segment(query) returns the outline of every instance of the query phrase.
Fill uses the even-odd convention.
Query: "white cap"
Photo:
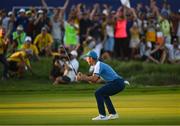
[[[10,16],[14,13],[11,11],[10,11],[8,12],[8,16]]]
[[[18,11],[21,12],[25,12],[25,9],[22,8]]]
[[[156,28],[160,28],[160,25],[158,24],[156,24]]]
[[[45,26],[41,28],[41,31],[47,31],[47,28]]]
[[[43,12],[43,10],[37,10],[39,11],[37,12],[42,14]]]
[[[17,28],[17,30],[22,31],[23,31],[23,26],[22,25],[18,25]]]
[[[25,38],[25,42],[31,42],[32,40],[30,36],[28,36]]]
[[[180,13],[180,9],[178,9],[178,13]]]
[[[73,50],[69,53],[72,55],[76,57],[78,56],[78,54],[76,50]]]
[[[107,16],[108,16],[108,12],[105,8],[102,13]]]
[[[91,40],[93,39],[92,36],[87,36],[89,37],[86,39]]]

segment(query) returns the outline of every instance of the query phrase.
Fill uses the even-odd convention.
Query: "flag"
[[[123,5],[129,8],[131,8],[129,0],[120,0],[122,4]]]

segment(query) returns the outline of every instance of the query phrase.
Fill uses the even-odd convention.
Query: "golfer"
[[[106,84],[96,90],[95,95],[99,112],[99,116],[91,119],[94,120],[108,120],[115,119],[119,118],[118,114],[117,114],[115,109],[111,101],[110,96],[114,95],[122,91],[125,87],[124,79],[115,72],[109,65],[104,63],[100,61],[98,61],[98,57],[96,53],[97,52],[91,51],[84,56],[85,57],[88,64],[92,66],[94,66],[94,71],[92,76],[88,76],[84,74],[80,73],[79,72],[76,79],[79,81],[85,81],[96,82],[100,78],[104,80]],[[109,114],[109,116],[106,116],[105,108],[104,103],[106,104]]]

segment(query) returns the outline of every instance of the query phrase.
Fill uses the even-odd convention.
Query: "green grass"
[[[109,61],[104,61],[111,65],[116,72],[118,73],[133,84],[133,86],[145,86],[170,85],[179,85],[180,83],[180,65],[178,64],[167,64],[159,65],[152,63],[146,63],[135,61],[124,61],[113,60]],[[29,73],[28,72],[25,74],[25,78],[21,80],[15,79],[11,79],[10,81],[6,81],[6,82],[0,80],[0,84],[15,83],[15,82],[22,83],[27,83],[27,84],[32,81],[34,83],[51,83],[48,78],[51,68],[52,62],[52,58],[40,58],[42,59],[38,62],[32,62],[32,67],[34,71],[38,76],[33,76]],[[80,59],[80,67],[79,71],[84,72],[82,73],[87,73],[89,68],[88,64],[84,61]],[[0,63],[0,73],[2,73],[2,67]]]
[[[170,64],[158,65],[150,63],[134,62],[120,62],[116,60],[110,61],[105,61],[109,64],[121,75],[131,82],[131,87],[127,87],[124,92],[118,94],[112,97],[112,100],[120,116],[120,119],[109,121],[98,122],[91,121],[91,118],[98,115],[95,98],[94,97],[94,91],[102,85],[98,84],[76,83],[67,85],[53,86],[51,81],[48,78],[51,67],[51,59],[47,58],[42,58],[41,62],[33,62],[32,65],[35,72],[39,76],[33,76],[29,73],[25,73],[25,78],[18,80],[20,79],[13,78],[6,81],[0,80],[0,125],[30,125],[34,124],[39,125],[107,125],[157,125],[180,125],[180,75],[180,66]],[[81,60],[80,65],[80,72],[88,72],[88,64]]]
[[[120,116],[120,118],[116,120],[108,121],[98,121],[95,122],[90,119],[98,114],[97,110],[96,103],[93,93],[95,89],[88,85],[86,85],[89,90],[80,90],[84,88],[84,85],[77,85],[77,87],[72,89],[67,86],[63,85],[64,86],[54,87],[58,89],[50,90],[38,91],[34,88],[33,92],[28,90],[22,91],[17,90],[6,92],[1,92],[0,97],[0,125],[10,125],[14,124],[19,125],[33,125],[31,124],[44,125],[64,124],[71,125],[118,125],[122,124],[129,125],[133,124],[142,125],[140,124],[147,125],[156,124],[167,125],[180,124],[180,87],[158,87],[140,88],[134,89],[128,88],[123,92],[111,98]],[[95,85],[96,88],[101,85]]]

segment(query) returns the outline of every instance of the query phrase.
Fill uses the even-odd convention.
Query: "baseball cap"
[[[108,12],[105,8],[102,12],[104,15],[108,16]]]
[[[8,12],[8,16],[10,16],[14,13],[11,11],[10,11]]]
[[[25,9],[23,8],[22,7],[19,11],[19,13],[24,12],[25,12]]]
[[[38,13],[43,14],[43,10],[38,10]]]
[[[17,28],[17,30],[22,31],[23,31],[23,26],[22,25],[18,25]]]
[[[30,36],[28,36],[25,38],[25,42],[31,42],[32,40]]]
[[[83,58],[88,57],[92,57],[94,59],[98,59],[97,53],[94,51],[89,51],[88,53],[83,56]]]
[[[42,27],[41,31],[47,31],[47,28],[46,27]]]
[[[69,53],[72,55],[76,57],[78,56],[78,54],[76,50],[73,50]]]

